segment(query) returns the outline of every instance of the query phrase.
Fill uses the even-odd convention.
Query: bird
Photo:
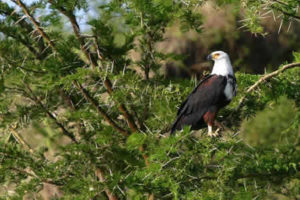
[[[213,128],[218,111],[230,103],[234,96],[236,96],[237,85],[236,80],[231,62],[228,54],[222,51],[215,51],[210,54],[207,57],[208,60],[213,60],[214,62],[213,68],[210,74],[203,78],[181,105],[178,110],[176,119],[172,126],[171,130],[171,134],[175,134],[176,130],[180,130],[187,125],[191,127],[191,130],[198,130],[202,128],[208,127],[208,136],[213,137],[218,135],[218,130],[213,133]]]

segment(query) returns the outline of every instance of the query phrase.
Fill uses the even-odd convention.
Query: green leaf
[[[144,134],[140,133],[134,133],[130,135],[127,139],[126,144],[129,149],[136,149],[141,146],[142,146],[146,138],[146,136]]]

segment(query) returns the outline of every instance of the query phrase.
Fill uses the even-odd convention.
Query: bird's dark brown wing
[[[182,102],[177,112],[177,116],[179,116],[182,110],[186,104],[191,95],[192,95],[196,92],[200,85],[212,76],[211,74],[206,76],[198,83],[198,84],[189,95],[185,100],[186,101]]]
[[[193,130],[200,126],[200,122],[204,114],[210,109],[216,109],[221,100],[224,100],[225,96],[224,95],[224,91],[227,81],[226,77],[222,76],[214,75],[210,75],[203,79],[187,98],[182,104],[179,109],[177,114],[177,118],[174,123],[172,127],[171,134],[176,130],[181,129],[185,125],[191,125]]]

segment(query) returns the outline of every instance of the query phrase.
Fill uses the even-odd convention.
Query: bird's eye
[[[213,58],[214,60],[218,58],[220,55],[219,53],[215,53],[213,56]]]

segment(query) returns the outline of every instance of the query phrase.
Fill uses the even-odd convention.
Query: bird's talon
[[[214,132],[208,132],[208,136],[211,137],[215,137],[219,136],[219,134],[220,128],[219,128]]]

